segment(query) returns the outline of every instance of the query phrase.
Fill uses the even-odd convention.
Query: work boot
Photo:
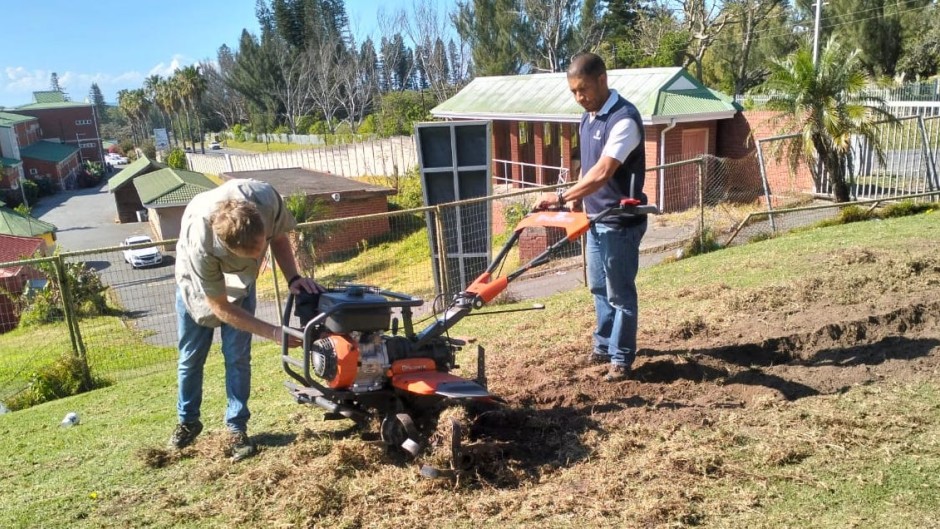
[[[604,380],[608,382],[617,382],[625,380],[629,378],[630,372],[630,368],[626,366],[619,365],[613,364],[615,365],[611,365],[607,373],[604,377]]]
[[[597,365],[610,364],[610,355],[599,353],[595,351],[590,353],[587,357],[587,364]]]
[[[179,423],[176,427],[168,443],[169,448],[181,449],[193,443],[197,436],[201,433],[203,427],[202,422],[198,421]]]
[[[228,454],[231,458],[231,462],[237,462],[252,456],[256,454],[257,448],[245,432],[237,431],[231,433],[231,443],[228,449]]]

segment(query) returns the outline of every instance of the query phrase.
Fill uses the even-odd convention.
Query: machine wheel
[[[390,414],[386,415],[382,422],[381,429],[382,440],[391,448],[399,448],[404,450],[413,457],[417,456],[421,450],[420,439],[420,435],[411,417],[406,413],[399,413],[394,415]]]

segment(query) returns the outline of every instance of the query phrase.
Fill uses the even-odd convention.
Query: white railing
[[[499,159],[493,159],[494,168],[493,183],[499,185],[512,185],[523,188],[566,183],[570,180],[570,170],[565,167],[542,165],[531,163]],[[512,167],[518,167],[521,180],[512,178]]]

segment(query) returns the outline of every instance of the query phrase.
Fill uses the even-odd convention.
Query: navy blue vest
[[[607,114],[595,116],[593,123],[589,118],[589,113],[584,113],[580,122],[579,134],[582,174],[585,173],[599,161],[610,130],[617,121],[632,118],[640,135],[639,143],[613,175],[601,188],[583,199],[585,210],[589,215],[594,215],[610,207],[618,205],[621,198],[631,197],[639,199],[643,205],[647,203],[647,198],[643,191],[646,166],[645,159],[644,128],[639,111],[634,105],[618,94],[616,102]],[[626,225],[637,224],[645,220],[646,215],[612,219],[604,223]]]

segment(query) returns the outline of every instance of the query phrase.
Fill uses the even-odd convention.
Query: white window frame
[[[38,173],[38,169],[34,168],[30,168],[29,173],[31,175],[37,175]]]

